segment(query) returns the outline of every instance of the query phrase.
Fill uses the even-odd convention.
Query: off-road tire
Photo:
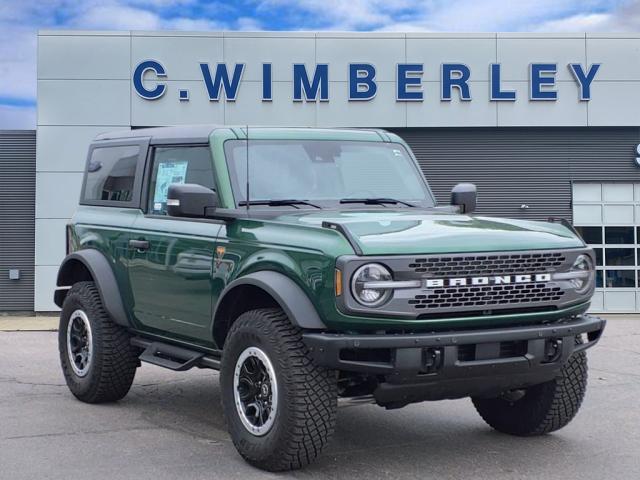
[[[490,399],[480,398],[472,398],[474,406],[486,423],[499,432],[517,436],[536,436],[546,434],[561,429],[569,423],[577,413],[585,395],[587,383],[587,360],[585,352],[580,352],[572,355],[554,380],[527,388],[523,397],[515,401],[510,401],[502,397]],[[582,343],[578,338],[576,344]]]
[[[124,328],[114,323],[105,310],[94,282],[80,282],[73,285],[65,298],[60,316],[59,335],[59,351],[62,370],[68,387],[75,397],[86,403],[102,403],[120,400],[129,392],[139,362],[136,349],[130,343],[130,336]],[[82,310],[88,318],[92,335],[92,352],[88,373],[84,376],[78,376],[71,366],[67,351],[67,329],[70,317],[75,310]]]
[[[301,336],[301,330],[291,324],[284,312],[277,308],[263,308],[245,312],[233,323],[224,346],[220,378],[222,402],[228,429],[236,449],[247,462],[261,469],[271,471],[284,471],[302,468],[313,461],[332,437],[335,427],[337,411],[337,377],[335,372],[315,365]],[[234,373],[239,356],[249,347],[256,347],[266,353],[274,368],[277,380],[278,404],[273,425],[267,433],[262,436],[252,435],[243,424],[234,401]]]

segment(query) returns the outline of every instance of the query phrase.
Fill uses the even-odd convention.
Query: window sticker
[[[158,167],[156,179],[156,185],[153,202],[155,210],[158,204],[162,205],[166,204],[169,185],[174,184],[184,184],[186,175],[187,166],[188,162],[184,161],[178,162],[162,162],[158,164]]]

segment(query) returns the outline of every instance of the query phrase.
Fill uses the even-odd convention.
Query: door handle
[[[134,248],[139,251],[143,251],[148,250],[150,245],[148,240],[132,240],[134,239],[128,241],[129,247],[130,247]]]

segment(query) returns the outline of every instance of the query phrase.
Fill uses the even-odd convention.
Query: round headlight
[[[576,259],[571,268],[571,272],[584,272],[584,275],[571,279],[571,283],[574,289],[579,293],[585,290],[589,287],[590,277],[591,279],[593,267],[590,259],[587,255],[581,254]]]
[[[353,275],[351,284],[353,297],[361,304],[367,307],[376,307],[386,302],[390,297],[392,293],[391,289],[386,288],[374,285],[378,282],[392,281],[392,276],[389,270],[380,264],[372,263],[361,266],[357,269]]]

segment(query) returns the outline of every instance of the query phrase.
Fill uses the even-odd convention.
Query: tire
[[[567,425],[576,415],[581,405],[586,391],[587,381],[587,360],[585,352],[580,352],[572,355],[553,380],[524,389],[524,396],[514,401],[502,397],[490,399],[478,398],[472,398],[474,406],[486,423],[499,432],[517,436],[536,436],[546,434],[560,429]],[[577,338],[576,343],[582,343]]]
[[[67,385],[74,396],[85,403],[102,403],[120,400],[128,393],[134,378],[136,369],[139,364],[136,348],[130,345],[130,336],[124,328],[114,323],[105,310],[94,282],[80,282],[73,285],[65,298],[61,312],[58,338],[61,366]],[[83,362],[77,359],[83,355],[78,354],[71,358],[69,352],[70,344],[72,352],[76,349],[78,336],[88,339]],[[89,334],[78,334],[84,329]],[[88,322],[89,330],[85,326]],[[72,338],[70,343],[67,338]]]
[[[301,336],[301,330],[291,324],[283,310],[275,308],[264,308],[245,312],[235,321],[231,328],[224,346],[220,376],[223,409],[231,438],[240,455],[250,464],[267,471],[282,471],[298,469],[312,462],[331,438],[335,427],[337,411],[337,374],[333,371],[314,365]],[[243,416],[236,402],[242,400],[234,394],[241,391],[242,375],[238,377],[238,384],[233,384],[237,373],[243,373],[242,356],[260,351],[264,357],[259,358],[268,375],[268,362],[275,376],[275,389],[270,382],[270,402],[275,397],[276,401],[271,404],[272,420],[267,419],[260,434],[250,431]]]

